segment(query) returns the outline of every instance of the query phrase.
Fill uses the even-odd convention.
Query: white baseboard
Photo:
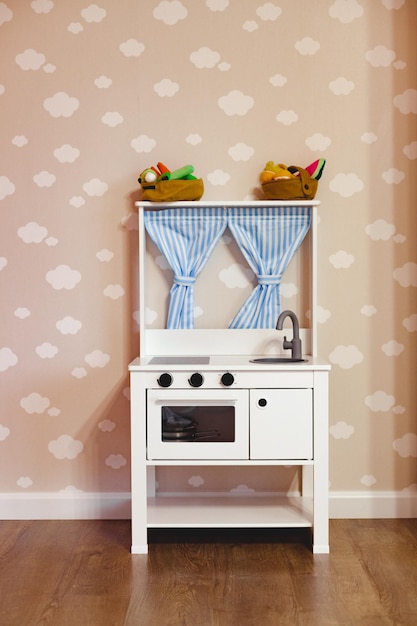
[[[27,520],[104,519],[131,519],[131,497],[129,492],[103,493],[96,492],[88,493],[44,492],[18,493],[0,493],[0,520]]]
[[[329,497],[329,515],[331,519],[374,519],[417,518],[417,491],[410,492],[398,491],[377,492],[373,491],[363,492],[330,492]]]
[[[131,519],[131,502],[130,493],[126,492],[106,493],[18,493],[0,493],[0,520],[20,520],[97,519]],[[350,519],[417,518],[417,492],[345,492],[330,492],[329,497],[330,519]]]

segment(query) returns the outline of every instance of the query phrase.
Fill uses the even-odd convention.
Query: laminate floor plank
[[[331,555],[312,555],[309,534],[306,530],[202,531],[151,531],[149,555],[130,555],[130,521],[0,521],[0,626],[363,626],[415,626],[417,622],[417,520],[332,520],[330,524]]]

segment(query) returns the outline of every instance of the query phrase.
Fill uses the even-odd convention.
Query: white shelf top
[[[313,200],[306,201],[304,200],[295,200],[291,201],[283,200],[221,200],[208,200],[167,202],[159,203],[147,201],[138,201],[134,203],[136,207],[146,209],[151,208],[156,209],[179,208],[197,208],[220,207],[246,207],[263,208],[267,206],[280,207],[304,207],[319,206],[321,201]]]

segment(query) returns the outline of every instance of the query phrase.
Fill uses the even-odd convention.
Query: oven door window
[[[186,460],[249,459],[249,393],[247,389],[220,390],[215,389],[199,390],[175,389],[147,389],[147,460]]]
[[[161,441],[174,443],[185,442],[211,442],[215,443],[224,442],[235,442],[235,406],[189,406],[165,405],[161,407]]]

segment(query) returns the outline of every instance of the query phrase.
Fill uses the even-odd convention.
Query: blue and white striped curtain
[[[294,254],[302,242],[310,226],[310,207],[269,207],[259,208],[228,208],[228,226],[252,270],[257,276],[258,284],[231,322],[229,328],[241,329],[254,328],[275,328],[277,318],[280,312],[280,286],[282,275]]]
[[[174,280],[170,293],[170,300],[167,324],[167,329],[187,329],[194,328],[194,291],[193,287],[197,276],[206,263],[227,225],[225,209],[221,207],[199,208],[195,210],[183,208],[168,209],[160,211],[144,211],[144,221],[147,232],[169,263],[174,273]]]

